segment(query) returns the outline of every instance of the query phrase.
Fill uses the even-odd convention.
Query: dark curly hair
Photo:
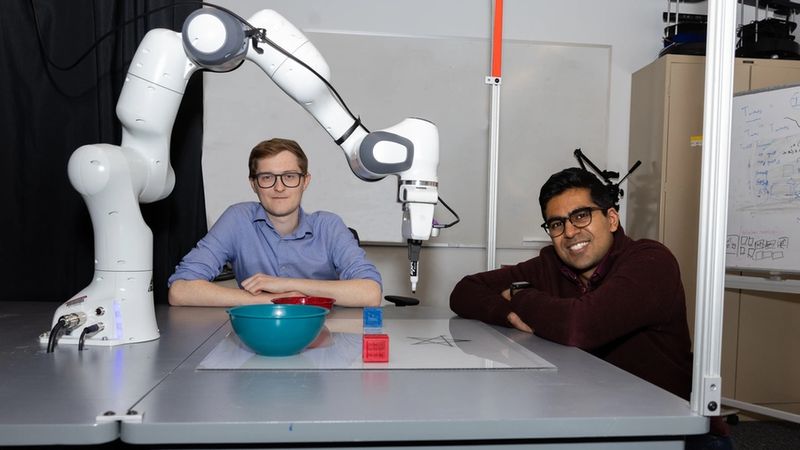
[[[605,214],[609,208],[620,209],[617,203],[618,197],[612,186],[608,186],[604,184],[592,173],[584,169],[574,167],[563,170],[554,174],[545,182],[540,191],[539,202],[543,218],[545,218],[545,210],[548,202],[554,197],[571,188],[589,188],[592,201],[599,207],[603,208],[603,214]]]

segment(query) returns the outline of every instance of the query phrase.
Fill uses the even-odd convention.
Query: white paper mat
[[[244,345],[232,331],[207,355],[197,368],[201,370],[305,370],[328,369],[536,369],[555,370],[555,366],[539,356],[509,339],[483,323],[456,318],[447,320],[394,320],[385,322],[382,332],[390,336],[388,363],[362,363],[362,342],[363,332],[361,320],[329,318],[322,333],[315,343],[299,354],[286,357],[269,357],[257,355]]]

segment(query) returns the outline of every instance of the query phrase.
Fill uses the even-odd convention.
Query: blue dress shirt
[[[366,259],[366,255],[340,217],[330,212],[320,211],[308,215],[300,208],[298,227],[290,234],[280,237],[259,202],[245,202],[230,206],[192,250],[179,263],[174,274],[167,280],[170,287],[175,280],[212,280],[220,273],[224,264],[230,261],[238,284],[256,273],[292,278],[328,280],[370,279],[381,284],[381,277],[375,266]]]

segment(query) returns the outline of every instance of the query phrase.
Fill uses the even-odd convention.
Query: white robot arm
[[[377,180],[391,174],[399,176],[398,197],[403,209],[402,234],[409,244],[410,274],[413,291],[416,287],[420,244],[438,232],[433,226],[433,210],[437,201],[438,129],[426,120],[410,118],[384,130],[368,132],[335,95],[328,81],[330,68],[318,51],[298,29],[273,10],[261,10],[246,21],[227,11],[205,8],[196,11],[187,18],[181,33],[163,29],[150,30],[141,42],[131,63],[117,106],[117,114],[123,129],[121,145],[97,144],[80,147],[71,156],[68,168],[70,181],[86,202],[93,223],[95,240],[95,274],[89,285],[58,308],[53,318],[51,331],[39,337],[52,351],[56,338],[61,342],[108,346],[153,340],[159,337],[154,311],[152,276],[152,233],[142,218],[139,204],[157,201],[169,196],[176,181],[169,157],[169,145],[172,128],[188,79],[197,70],[230,71],[247,59],[255,63],[285,92],[307,110],[343,149],[354,174],[364,180]]]
[[[392,127],[369,133],[334,95],[328,83],[330,70],[323,57],[308,39],[292,24],[273,10],[261,10],[246,21],[259,31],[251,39],[262,40],[270,45],[248,47],[244,25],[229,14],[216,10],[203,9],[195,12],[187,20],[183,30],[184,46],[189,57],[197,64],[213,70],[219,64],[217,55],[222,55],[222,69],[231,61],[244,57],[257,65],[288,95],[309,112],[344,151],[354,175],[365,180],[376,180],[392,174],[399,176],[398,201],[404,205],[403,238],[412,241],[428,240],[433,230],[433,209],[438,200],[437,166],[439,161],[438,130],[431,122],[416,118],[409,118]],[[240,47],[245,39],[244,53],[236,56],[228,56],[235,49]],[[210,29],[218,30],[209,34]]]

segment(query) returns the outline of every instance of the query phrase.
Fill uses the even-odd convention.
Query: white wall
[[[607,45],[611,47],[611,79],[608,128],[607,162],[610,169],[624,172],[628,165],[627,158],[631,74],[654,60],[661,48],[662,29],[661,14],[667,6],[664,0],[575,0],[570,2],[535,0],[505,0],[504,5],[504,37],[508,39],[589,45]],[[246,18],[258,9],[270,8],[278,11],[302,30],[425,36],[490,38],[491,34],[493,1],[459,0],[299,0],[242,1],[219,1]],[[463,275],[485,270],[485,249],[426,247],[422,251],[420,283],[416,296],[424,303],[446,305],[451,288]],[[368,256],[376,263],[384,278],[384,290],[386,294],[411,295],[407,277],[408,261],[405,247],[367,247]],[[497,264],[510,264],[535,255],[537,250],[508,250],[498,249]],[[538,193],[531,193],[531,207],[535,207]],[[490,55],[486,55],[487,76],[490,70]],[[504,143],[500,135],[501,152]]]

